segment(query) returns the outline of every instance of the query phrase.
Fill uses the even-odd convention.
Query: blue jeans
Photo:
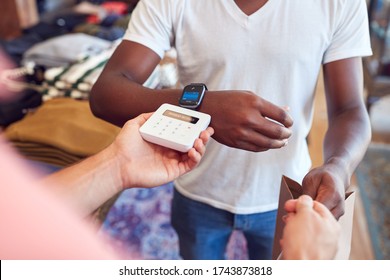
[[[179,240],[180,255],[183,259],[196,260],[220,260],[225,259],[225,252],[230,236],[234,229],[242,231],[247,243],[249,259],[257,259],[262,260],[271,259],[272,255],[272,250],[277,210],[262,213],[243,215],[236,214],[223,210],[215,208],[207,204],[195,201],[184,196],[175,190],[172,205],[172,225],[178,234]]]

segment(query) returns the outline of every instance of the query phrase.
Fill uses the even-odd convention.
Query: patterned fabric
[[[44,71],[44,77],[40,84],[31,83],[19,80],[34,75],[34,69],[30,66],[26,66],[2,71],[0,74],[0,83],[11,89],[33,89],[41,93],[44,101],[56,98],[68,97],[79,100],[88,100],[90,91],[93,85],[96,81],[103,70],[105,65],[115,49],[117,45],[113,45],[111,49],[106,50],[97,55],[84,58],[67,66],[55,67],[50,68]],[[157,65],[153,72],[145,82],[143,86],[150,88],[172,87],[176,85],[177,81],[177,70],[173,63]]]
[[[43,84],[44,88],[43,93],[45,100],[55,97],[70,97],[78,99],[88,99],[90,90],[102,71],[107,61],[111,56],[117,45],[118,44],[113,44],[112,48],[103,51],[96,55],[85,58],[67,66],[55,67],[46,70],[45,75],[45,79]]]
[[[171,260],[180,259],[177,236],[170,223],[171,202],[173,194],[173,186],[171,183],[166,185],[150,189],[133,189],[125,190],[119,197],[109,211],[101,227],[100,234],[107,234],[114,247],[120,251],[124,252],[125,258],[129,258],[150,259],[162,259]],[[246,244],[240,232],[234,232],[228,244],[226,256],[227,259],[247,259]]]
[[[390,146],[386,144],[370,144],[370,145],[363,160],[359,165],[356,171],[360,193],[364,206],[369,230],[372,244],[374,249],[375,259],[381,259],[390,260],[390,193],[389,189],[390,183]]]

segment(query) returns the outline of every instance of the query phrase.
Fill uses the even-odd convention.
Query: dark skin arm
[[[128,41],[123,41],[117,48],[105,67],[102,73],[93,87],[90,94],[90,105],[93,113],[97,116],[121,127],[127,120],[135,117],[142,113],[155,111],[163,102],[176,104],[178,99],[179,90],[154,90],[141,86],[147,79],[161,60],[159,56],[151,50],[139,44]]]
[[[137,43],[124,40],[117,49],[107,64],[104,70],[92,89],[90,97],[91,109],[95,115],[121,127],[129,119],[142,113],[155,111],[162,103],[178,104],[181,93],[181,89],[170,89],[158,90],[145,88],[142,85],[160,61],[160,57],[150,49]],[[206,94],[199,110],[212,116],[211,126],[215,129],[214,139],[221,143],[231,147],[257,152],[280,148],[284,146],[291,134],[292,119],[284,109],[271,103],[248,91],[211,91]],[[266,118],[275,120],[281,124],[270,121]]]
[[[328,119],[328,129],[325,136],[324,143],[324,164],[321,166],[310,171],[303,180],[304,193],[309,195],[316,200],[326,205],[337,219],[344,213],[344,206],[345,192],[350,184],[350,179],[354,171],[364,154],[371,138],[371,131],[369,117],[363,101],[363,86],[362,65],[361,58],[350,58],[325,64],[323,70],[326,95]]]

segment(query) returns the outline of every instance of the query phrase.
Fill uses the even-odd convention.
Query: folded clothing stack
[[[63,97],[86,100],[88,99],[91,88],[96,81],[121,40],[111,42],[89,35],[81,33],[74,33],[56,37],[35,45],[24,54],[22,63],[23,67],[7,70],[0,74],[0,82],[9,85],[18,85],[22,88],[31,88],[41,92],[44,101],[54,98]],[[144,84],[145,87],[154,88],[174,84],[177,80],[175,69],[164,67],[164,73],[162,73],[162,68],[158,65]],[[39,76],[39,81],[30,79],[30,76],[36,78]],[[30,69],[32,74],[27,75]],[[26,71],[26,75],[20,75]],[[167,82],[167,77],[171,78]]]
[[[47,69],[44,74],[44,79],[42,85],[44,89],[42,93],[45,100],[55,97],[71,97],[77,99],[87,99],[91,88],[99,76],[105,65],[115,49],[117,45],[112,45],[112,47],[101,51],[100,53],[90,56],[85,57],[76,62],[66,66],[54,67]]]
[[[26,66],[30,63],[47,67],[45,68],[64,66],[77,62],[86,57],[90,57],[98,54],[105,50],[110,49],[112,45],[112,42],[86,34],[80,33],[71,33],[54,37],[35,44],[23,54],[22,65]]]
[[[38,161],[61,167],[68,166],[100,151],[111,143],[119,132],[120,128],[108,123],[93,116],[87,101],[81,101],[68,98],[58,98],[44,102],[35,112],[29,113],[21,120],[7,127],[4,132],[5,137],[27,158],[31,160]]]
[[[103,51],[99,54],[94,56],[88,57],[76,63],[63,67],[54,67],[46,70],[44,76],[44,80],[42,84],[43,92],[42,90],[43,99],[47,100],[60,97],[70,97],[76,99],[82,99],[87,100],[91,89],[93,85],[97,80],[111,55],[113,54],[114,48]],[[160,66],[158,65],[144,84],[145,87],[154,88],[158,87],[160,83]]]

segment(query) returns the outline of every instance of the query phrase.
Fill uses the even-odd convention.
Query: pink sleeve
[[[0,139],[0,253],[0,259],[115,259],[119,257],[102,242],[91,227],[64,204],[43,186],[39,185],[32,173],[2,139]]]

